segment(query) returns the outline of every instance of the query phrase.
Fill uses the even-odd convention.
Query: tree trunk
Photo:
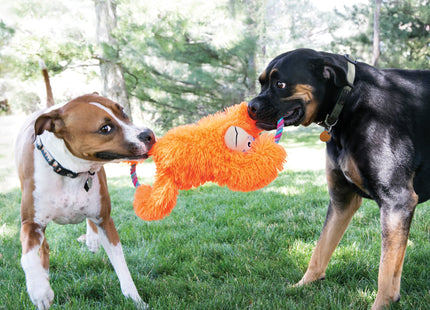
[[[374,17],[374,21],[373,34],[374,32],[373,39],[373,45],[372,62],[373,66],[377,66],[379,61],[380,53],[380,31],[379,27],[380,17],[381,4],[382,0],[375,0]]]
[[[256,14],[256,9],[258,5],[257,1],[253,0],[246,0],[244,1],[247,19],[246,20],[246,34],[247,40],[254,41],[257,41],[258,33],[258,27],[257,22],[258,14]],[[246,83],[247,91],[246,96],[253,96],[256,92],[256,46],[256,42],[252,44],[253,48],[248,50],[248,58],[246,72]]]
[[[117,23],[116,12],[116,6],[113,0],[94,0],[97,20],[97,39],[102,51],[102,55],[98,58],[100,62],[100,69],[103,88],[103,95],[114,101],[119,103],[123,106],[125,111],[131,119],[131,108],[129,100],[123,72],[123,68],[120,62],[117,47],[116,48],[117,43],[115,39],[112,35],[113,31],[116,27]]]

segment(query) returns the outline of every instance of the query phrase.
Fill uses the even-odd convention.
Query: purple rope
[[[130,168],[130,174],[133,184],[135,187],[136,189],[139,185],[140,186],[136,172],[136,164],[132,164]]]
[[[278,120],[277,124],[277,128],[275,136],[275,142],[278,144],[282,136],[284,125],[284,118],[282,118]]]

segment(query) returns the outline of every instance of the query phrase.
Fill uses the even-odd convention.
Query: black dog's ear
[[[348,84],[347,79],[348,61],[343,56],[339,55],[322,55],[322,59],[320,60],[322,64],[320,67],[322,77],[327,80],[332,80],[336,87],[342,87]]]
[[[347,72],[341,68],[333,65],[324,65],[322,75],[323,73],[323,78],[327,80],[332,80],[336,87],[342,87],[346,85],[347,83]]]

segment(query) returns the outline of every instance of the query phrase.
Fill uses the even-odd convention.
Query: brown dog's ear
[[[61,130],[64,126],[64,123],[62,119],[58,110],[53,110],[53,111],[40,115],[36,120],[34,125],[35,135],[38,135],[42,134],[45,130],[55,133],[57,136],[61,136]]]

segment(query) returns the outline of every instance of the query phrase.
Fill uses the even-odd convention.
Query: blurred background
[[[48,67],[56,103],[65,102],[78,95],[96,91],[121,103],[134,118],[162,131],[178,125],[195,121],[206,115],[251,98],[259,92],[258,76],[273,57],[292,49],[303,47],[330,52],[354,54],[359,60],[383,68],[393,67],[415,69],[430,69],[430,0],[359,0],[341,1],[300,0],[292,1],[268,0],[222,0],[212,1],[190,0],[139,1],[131,0],[2,0],[0,7],[0,108],[3,114],[28,113],[45,106],[46,98],[44,84],[38,61],[43,60]]]

